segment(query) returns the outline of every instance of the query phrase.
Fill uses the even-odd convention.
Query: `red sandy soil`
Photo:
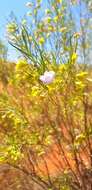
[[[49,149],[49,150],[42,158],[39,165],[40,171],[41,172],[45,174],[46,176],[48,173],[52,176],[54,176],[58,174],[67,169],[71,169],[71,171],[76,171],[77,167],[76,166],[75,158],[74,157],[72,153],[71,155],[71,150],[66,149],[66,145],[63,143],[62,142],[61,147],[57,144],[53,144]],[[80,170],[81,168],[81,166],[85,165],[85,166],[89,167],[90,159],[89,152],[87,148],[81,148],[79,154],[78,153],[79,162],[81,159],[81,163],[79,163],[80,165]],[[70,138],[68,133],[65,127],[62,127],[63,134],[69,138]],[[82,162],[83,165],[81,165]]]

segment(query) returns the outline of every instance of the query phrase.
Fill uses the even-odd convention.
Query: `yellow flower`
[[[35,86],[32,87],[31,95],[34,97],[37,97],[35,96],[39,95],[40,90],[39,87]]]
[[[17,24],[14,22],[10,23],[7,25],[7,32],[10,33],[16,32],[17,28]]]
[[[51,23],[52,18],[51,17],[47,17],[45,21],[48,23]]]
[[[41,0],[37,0],[37,3],[41,3],[43,1]]]
[[[73,64],[75,62],[77,58],[77,54],[75,52],[72,54],[72,58],[71,59]]]
[[[56,0],[57,3],[62,3],[62,0]]]
[[[73,38],[78,38],[82,35],[81,34],[80,32],[76,32],[73,36],[75,37]]]
[[[82,72],[81,72],[77,74],[76,75],[77,78],[85,78],[88,74],[89,73],[84,71]]]
[[[40,38],[39,39],[39,44],[42,45],[45,41],[46,40],[42,37]]]
[[[47,33],[46,36],[48,39],[50,37],[50,33]]]
[[[33,11],[35,16],[37,13],[37,8],[36,7]]]
[[[23,69],[23,66],[24,68],[26,64],[27,66],[27,63],[25,59],[19,59],[17,62],[16,67],[16,71],[21,70],[19,69]]]
[[[59,29],[59,32],[65,32],[67,29],[67,27],[63,27]]]
[[[55,21],[53,22],[57,22],[59,19],[58,15],[57,17],[56,15],[53,20]]]
[[[48,25],[48,31],[53,32],[55,31],[55,26],[54,28],[51,24],[49,27]]]
[[[29,36],[29,41],[32,42],[32,36]]]

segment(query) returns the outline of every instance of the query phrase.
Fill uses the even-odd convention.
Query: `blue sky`
[[[25,6],[28,1],[29,0],[1,0],[0,5],[0,39],[4,41],[5,41],[5,45],[6,43],[9,49],[9,56],[8,56],[10,60],[16,60],[17,54],[16,55],[16,50],[7,43],[5,36],[6,35],[5,32],[6,25],[10,17],[9,16],[12,11],[14,11],[12,12],[16,15],[14,16],[17,16],[18,20],[22,20],[20,19],[23,18],[23,17],[27,12],[28,11],[30,10]],[[76,13],[76,10],[73,11],[75,16],[77,16],[78,8]],[[43,0],[44,3],[47,3],[45,2],[47,1]],[[79,19],[77,18],[76,18],[77,20]]]
[[[4,40],[6,44],[5,33],[5,27],[8,21],[10,13],[11,13],[12,10],[14,13],[18,18],[19,19],[21,19],[25,14],[28,10],[28,9],[25,5],[27,2],[27,0],[1,0],[0,5],[0,39]],[[15,56],[15,52],[13,48],[9,46],[9,52],[11,52],[9,57],[11,60],[16,58],[13,57]],[[11,57],[12,54],[12,59]]]
[[[9,14],[10,16],[11,11],[13,11],[15,15],[19,18],[23,17],[23,15],[27,12],[27,8],[28,9],[25,5],[27,1],[28,0],[2,0],[0,3],[0,37],[4,37],[4,34],[3,33],[5,29],[5,24],[7,23],[7,19],[9,19]]]

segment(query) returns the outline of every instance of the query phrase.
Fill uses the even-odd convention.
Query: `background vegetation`
[[[7,34],[9,43],[20,52],[21,57],[17,63],[11,63],[7,61],[7,50],[1,41],[0,44],[0,84],[0,152],[0,157],[1,167],[8,166],[8,176],[10,171],[14,176],[19,175],[19,179],[14,177],[14,181],[9,184],[7,188],[12,189],[28,189],[65,190],[92,190],[92,116],[92,78],[91,63],[92,43],[91,39],[92,21],[92,5],[91,1],[87,1],[77,0],[79,1],[56,0],[46,1],[45,4],[40,0],[26,3],[26,5],[31,10],[27,14],[29,19],[23,18],[20,24],[14,16],[7,25]]]

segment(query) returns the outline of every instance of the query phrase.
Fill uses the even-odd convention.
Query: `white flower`
[[[27,2],[26,5],[28,7],[32,7],[32,3],[31,2]]]
[[[53,83],[53,81],[55,77],[55,72],[53,71],[45,71],[43,75],[40,76],[40,80],[45,84],[50,84],[52,81]]]

